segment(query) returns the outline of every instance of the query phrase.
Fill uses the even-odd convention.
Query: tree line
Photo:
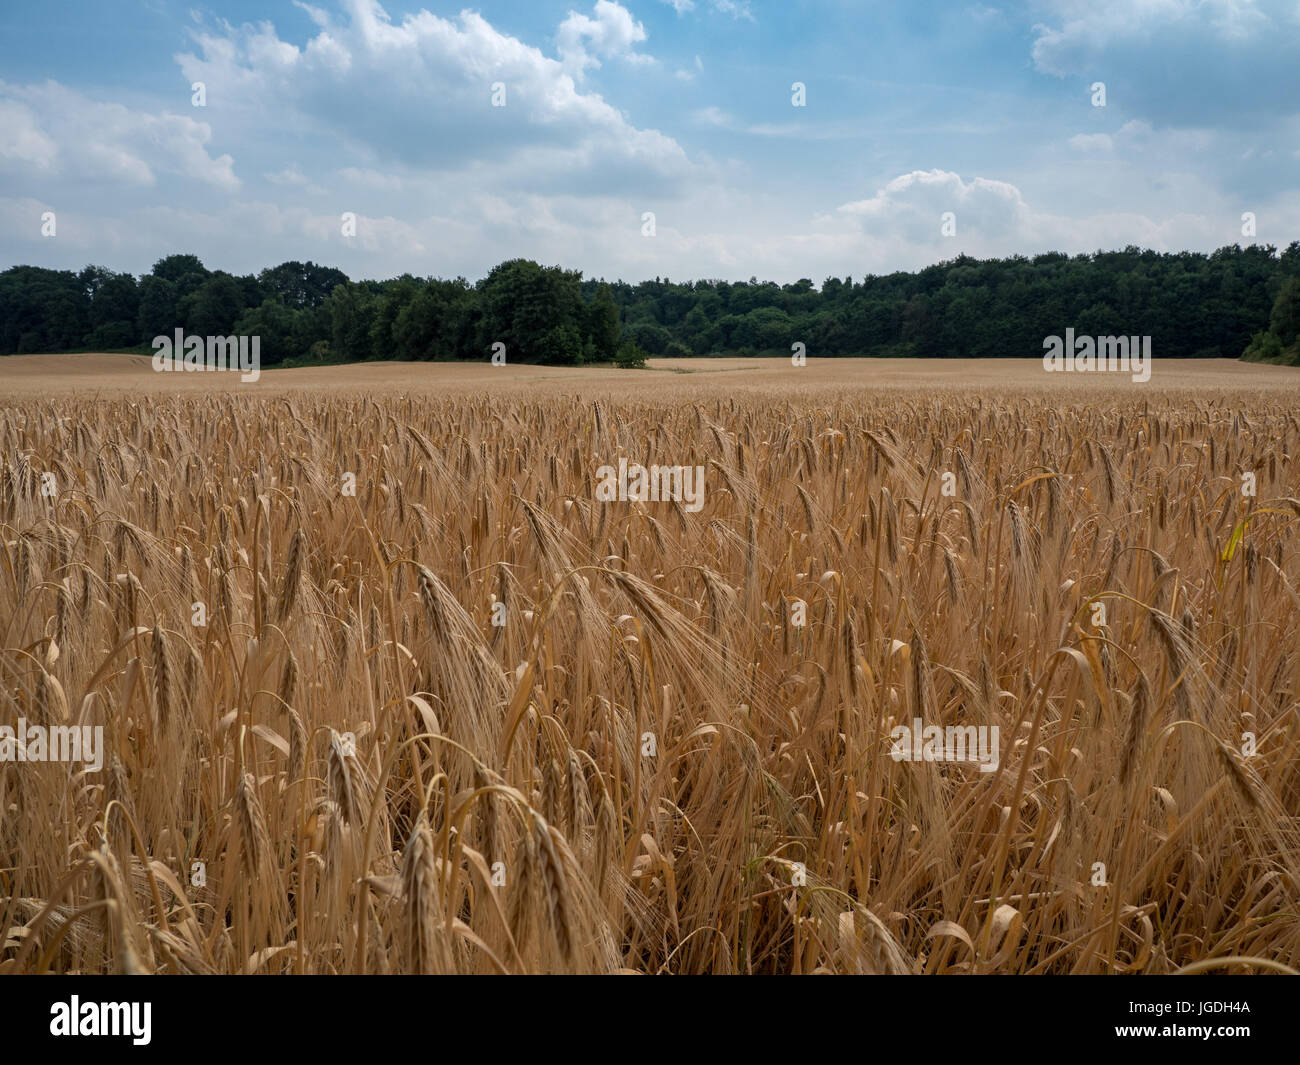
[[[582,273],[518,258],[500,264],[479,282],[415,277],[353,281],[336,268],[294,261],[243,276],[206,268],[195,254],[166,255],[141,277],[91,265],[78,272],[17,265],[0,273],[0,354],[147,348],[158,335],[259,335],[263,365],[318,361],[486,359],[502,343],[510,362],[639,364],[646,356],[783,353],[802,342],[809,356],[1041,356],[1044,338],[1071,326],[1081,335],[1150,335],[1156,356],[1248,357],[1296,362],[1300,319],[1300,244],[1299,240],[1280,253],[1273,245],[1228,246],[1211,253],[1160,253],[1131,246],[1119,251],[980,259],[962,256],[920,270],[792,283],[704,281],[674,282],[666,278],[634,284],[582,278]]]
[[[1243,357],[1251,361],[1260,361],[1288,365],[1300,365],[1300,277],[1292,275],[1284,278],[1279,288],[1269,319],[1268,328],[1255,334]]]

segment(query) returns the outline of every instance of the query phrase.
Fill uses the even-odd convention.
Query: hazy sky
[[[337,266],[355,278],[401,274],[480,277],[498,261],[520,255],[606,277],[815,279],[908,269],[954,256],[1094,250],[1136,244],[1171,251],[1300,239],[1300,0],[1046,0],[1032,3],[674,0],[454,4],[329,0],[308,2],[6,3],[0,14],[0,263],[79,267],[89,262],[140,273],[168,252],[196,251],[210,267],[245,273],[294,257]],[[1243,236],[1241,214],[1255,212],[1258,237]],[[56,212],[56,236],[40,235],[45,211]],[[191,83],[203,82],[207,106],[193,106]],[[343,212],[356,215],[356,236],[342,235]],[[1105,107],[1093,106],[1093,82],[1105,82]],[[806,106],[793,106],[793,83],[806,85]],[[505,106],[493,106],[493,83],[505,85]],[[643,213],[655,212],[655,234],[643,235]],[[943,235],[942,214],[951,211],[957,234]]]

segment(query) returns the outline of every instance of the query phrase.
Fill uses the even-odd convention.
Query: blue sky
[[[89,262],[142,273],[162,254],[194,250],[211,266],[242,273],[294,257],[338,266],[354,277],[482,275],[500,260],[521,255],[607,277],[815,279],[910,269],[955,256],[1093,250],[1135,244],[1172,251],[1300,239],[1300,3],[1238,0],[1046,0],[1030,3],[672,0],[455,4],[360,1],[107,4],[75,1],[0,10],[0,263],[77,267]],[[1255,214],[1257,236],[1242,235],[1242,212]],[[55,212],[56,236],[42,236],[42,214]],[[494,82],[505,84],[505,107],[491,106]],[[207,106],[193,106],[192,83],[203,82]],[[806,106],[792,106],[793,83],[806,86]],[[1105,107],[1093,106],[1093,83],[1105,83]],[[343,235],[343,212],[356,215],[356,235]],[[654,236],[644,234],[643,214],[654,212]]]

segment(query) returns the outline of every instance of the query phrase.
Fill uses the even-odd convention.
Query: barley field
[[[1300,970],[1300,420],[1287,371],[1221,363],[1155,375],[1150,386],[1054,381],[1033,363],[910,369],[852,360],[795,371],[781,364],[631,372],[358,367],[265,373],[257,386],[159,381],[127,356],[0,368],[0,723],[102,726],[104,764],[0,760],[0,973],[1137,973]],[[704,467],[703,505],[597,500],[597,468],[620,461]],[[896,760],[891,731],[913,722],[999,728],[998,762]]]

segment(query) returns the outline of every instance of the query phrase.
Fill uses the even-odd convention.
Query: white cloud
[[[20,101],[0,97],[0,156],[18,163],[31,165],[43,170],[49,170],[56,161],[58,152],[56,143],[43,132],[32,110]],[[0,82],[0,93],[6,88]]]
[[[652,58],[634,51],[634,46],[648,38],[642,24],[633,20],[628,10],[612,0],[596,0],[592,17],[571,11],[557,31],[558,50],[564,63],[580,74],[588,67],[600,68],[602,59],[621,58],[634,62],[653,62]]]
[[[302,0],[292,0],[293,4],[305,12],[312,21],[314,23],[322,28],[328,25],[329,18],[327,13],[321,8],[316,7],[307,3]]]
[[[1033,206],[1015,184],[982,178],[964,180],[957,174],[937,169],[900,175],[868,198],[843,205],[835,214],[817,217],[813,233],[827,243],[827,255],[849,232],[859,257],[887,262],[890,269],[915,268],[959,254],[984,257],[1059,251],[1073,254],[1134,244],[1160,251],[1219,247],[1239,239],[1237,216],[1240,209],[1171,174],[1166,180],[1169,202],[1198,202],[1200,211],[1156,215],[1138,210],[1083,210],[1068,216]],[[1285,220],[1300,221],[1300,205],[1294,203],[1275,212],[1274,227],[1285,233]],[[956,236],[946,237],[940,223],[945,210],[956,215]]]
[[[1117,44],[1136,43],[1158,47],[1172,36],[1183,36],[1205,30],[1222,39],[1242,41],[1267,33],[1273,20],[1268,7],[1285,19],[1287,13],[1294,14],[1294,5],[1283,2],[1258,3],[1254,0],[1092,0],[1084,4],[1073,0],[1051,0],[1043,6],[1058,25],[1037,24],[1032,58],[1040,71],[1061,76],[1082,71],[1107,49]]]
[[[1037,34],[1032,53],[1035,64],[1040,71],[1060,76],[1080,70],[1098,53],[1112,42],[1150,33],[1155,26],[1179,21],[1190,14],[1196,5],[1190,0],[1101,0],[1083,5],[1066,0],[1046,4],[1051,16],[1061,20],[1056,28],[1041,23],[1033,28]]]
[[[748,0],[712,0],[712,7],[717,12],[730,15],[737,20],[742,19],[755,22]]]
[[[580,91],[573,77],[582,67],[613,55],[628,57],[645,32],[619,4],[599,0],[591,17],[571,14],[561,27],[561,47],[567,49],[567,64],[494,28],[476,12],[464,11],[452,22],[422,10],[394,23],[376,0],[343,0],[348,18],[342,25],[322,14],[326,25],[301,48],[282,41],[270,23],[195,34],[199,52],[176,57],[187,80],[205,80],[210,102],[216,99],[245,127],[273,139],[286,124],[340,141],[372,165],[453,171],[474,166],[499,168],[498,178],[507,181],[527,157],[530,180],[598,181],[604,173],[623,174],[635,163],[639,182],[670,186],[697,173],[678,143],[655,130],[638,129],[597,93]],[[506,106],[492,107],[492,85],[505,85]],[[577,162],[588,169],[582,174],[563,173]],[[275,114],[266,114],[265,101],[276,100]]]
[[[302,173],[296,163],[278,172],[268,173],[264,176],[272,183],[278,185],[303,186],[309,184],[309,179]]]
[[[706,125],[720,127],[728,127],[734,124],[733,116],[713,105],[694,111],[694,117],[697,122]]]
[[[401,178],[392,174],[384,174],[368,168],[361,168],[347,167],[339,170],[337,174],[347,182],[371,188],[395,191],[403,188],[403,182]]]
[[[277,172],[268,172],[264,176],[271,184],[298,188],[309,194],[318,196],[326,194],[328,190],[310,180],[295,163]]]
[[[701,59],[699,55],[694,55],[694,71],[682,69],[676,71],[675,76],[684,81],[690,82],[694,80],[697,73],[703,72],[704,67]]]
[[[734,18],[755,21],[751,8],[749,0],[709,0],[710,9],[716,12],[730,15]],[[673,7],[674,11],[680,16],[695,10],[696,6],[695,0],[661,0],[661,2]]]
[[[1112,151],[1114,146],[1112,136],[1102,133],[1100,134],[1077,134],[1068,139],[1069,146],[1077,151],[1088,153],[1108,153]]]
[[[841,214],[855,221],[866,232],[889,232],[908,239],[930,243],[940,235],[941,216],[946,212],[956,213],[958,230],[993,237],[1000,237],[1023,228],[1029,211],[1018,190],[1012,184],[978,177],[967,183],[956,173],[936,169],[928,171],[914,171],[895,178],[870,198],[845,204],[838,209]]]
[[[1134,140],[1141,140],[1150,136],[1153,131],[1150,124],[1141,120],[1130,120],[1121,127],[1118,135]]]
[[[480,277],[502,259],[520,256],[581,268],[588,276],[769,278],[780,282],[917,268],[962,253],[978,256],[1088,251],[1134,244],[1165,250],[1217,247],[1237,239],[1239,204],[1205,196],[1203,188],[1171,177],[1161,202],[1198,204],[1197,213],[1168,214],[1106,207],[1082,208],[1067,217],[1035,204],[1014,184],[937,170],[905,172],[866,197],[810,217],[807,202],[763,192],[739,179],[703,184],[674,199],[565,192],[543,194],[526,187],[502,189],[455,174],[409,174],[393,189],[390,176],[359,167],[333,172],[346,185],[336,205],[311,207],[293,190],[281,201],[233,199],[206,205],[113,207],[84,216],[59,210],[59,240],[40,240],[38,219],[48,197],[0,202],[0,226],[21,250],[19,260],[78,267],[88,260],[142,271],[165,250],[194,250],[209,264],[243,274],[291,258],[334,264],[355,278],[436,273]],[[1300,232],[1300,193],[1260,209],[1261,239],[1287,242],[1273,235]],[[357,212],[357,237],[340,236],[340,210]],[[644,209],[657,212],[657,235],[651,240],[639,234]],[[941,214],[950,209],[957,215],[957,237],[941,235]],[[1075,167],[1079,182],[1092,181],[1094,169]],[[1058,177],[1051,177],[1045,186],[1068,189]]]
[[[72,172],[127,185],[153,187],[159,173],[184,176],[227,191],[240,188],[230,155],[210,156],[207,147],[213,133],[206,123],[167,112],[151,113],[97,100],[53,81],[24,86],[0,83],[0,158],[58,174]]]
[[[1144,154],[1165,161],[1190,155],[1194,157],[1208,151],[1216,142],[1216,135],[1211,130],[1193,129],[1167,129],[1156,131],[1147,121],[1131,120],[1123,124],[1115,133],[1077,134],[1068,138],[1067,143],[1073,150],[1089,154],[1108,154],[1121,151],[1126,158],[1132,159]]]

